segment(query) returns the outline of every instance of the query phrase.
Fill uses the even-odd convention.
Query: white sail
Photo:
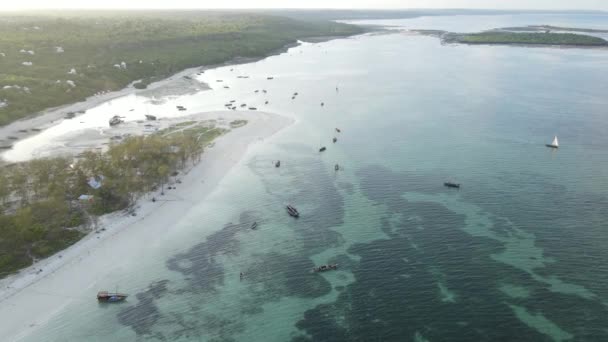
[[[551,144],[553,146],[558,147],[559,145],[557,136],[554,136],[554,138]]]

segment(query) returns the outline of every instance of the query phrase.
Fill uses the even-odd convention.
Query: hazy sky
[[[506,9],[587,9],[608,10],[608,0],[105,0],[101,1],[85,0],[21,0],[17,1],[3,0],[0,3],[0,10],[48,8],[473,8]]]

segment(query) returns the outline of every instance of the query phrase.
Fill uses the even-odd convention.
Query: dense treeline
[[[446,37],[446,41],[470,44],[533,44],[556,45],[591,46],[608,46],[608,41],[598,37],[579,34],[567,33],[543,33],[537,32],[527,33],[523,33],[496,31],[488,31],[488,32],[465,34],[453,34]]]
[[[30,264],[36,259],[46,257],[78,241],[91,227],[95,230],[96,216],[107,213],[128,208],[138,196],[162,186],[174,175],[192,163],[198,162],[205,146],[215,138],[224,133],[223,129],[205,126],[197,123],[188,123],[188,125],[179,125],[150,136],[131,137],[120,143],[111,145],[107,152],[87,151],[76,159],[63,158],[39,159],[0,168],[0,278]]]
[[[207,12],[152,12],[86,13],[68,12],[62,16],[44,15],[0,16],[0,116],[0,126],[46,108],[79,101],[100,91],[117,90],[136,80],[143,79],[145,84],[162,78],[189,67],[221,63],[236,57],[257,57],[269,54],[285,45],[306,37],[317,36],[339,36],[359,33],[360,29],[354,26],[331,22],[307,22],[259,14],[238,14]]]

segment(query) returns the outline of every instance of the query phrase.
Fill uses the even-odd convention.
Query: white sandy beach
[[[170,233],[170,228],[175,219],[181,217],[207,197],[245,154],[249,147],[266,139],[293,122],[291,118],[263,112],[230,111],[196,114],[197,118],[207,118],[222,117],[227,121],[242,119],[248,120],[248,124],[233,130],[215,140],[214,145],[205,151],[200,162],[185,174],[181,176],[182,183],[164,197],[178,198],[180,201],[163,201],[151,202],[149,196],[141,199],[137,204],[136,217],[120,213],[113,213],[100,218],[98,227],[107,229],[99,234],[92,233],[71,247],[16,274],[0,281],[0,335],[3,341],[16,341],[32,332],[38,326],[51,318],[72,300],[66,297],[50,296],[45,293],[69,293],[74,297],[89,295],[97,282],[104,278],[105,270],[110,270],[122,261],[136,258],[141,249],[146,247],[141,243],[144,239],[149,243],[162,240],[163,236]]]

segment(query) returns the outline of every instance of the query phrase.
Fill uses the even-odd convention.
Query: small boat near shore
[[[300,214],[299,213],[297,209],[291,205],[287,205],[286,208],[287,211],[289,215],[293,217],[298,218]]]
[[[444,181],[444,186],[450,188],[457,188],[459,189],[461,185],[459,184],[461,183],[457,183],[450,181],[446,181],[445,183]]]
[[[129,296],[126,294],[121,293],[113,292],[115,293],[105,291],[101,291],[97,293],[97,298],[98,302],[110,303],[117,302],[121,302],[125,300]]]
[[[559,144],[557,136],[554,136],[554,138],[551,144],[546,144],[545,146],[547,147],[556,149],[559,148]]]
[[[115,126],[123,122],[125,122],[118,116],[113,116],[109,121],[109,125],[111,126]]]
[[[337,270],[338,266],[338,264],[330,264],[326,265],[322,265],[317,267],[313,267],[312,271],[316,273],[317,272],[322,272],[332,270]]]

